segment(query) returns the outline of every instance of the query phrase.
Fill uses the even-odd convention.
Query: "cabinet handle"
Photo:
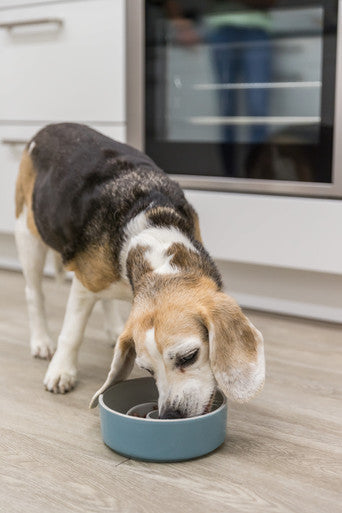
[[[0,23],[0,29],[4,29],[11,30],[14,28],[19,27],[35,25],[52,24],[56,24],[59,28],[63,26],[63,20],[59,18],[39,18],[41,19],[24,20],[20,21],[16,21],[4,23]]]
[[[1,142],[3,144],[9,145],[11,146],[22,145],[26,145],[28,142],[28,140],[24,139],[2,139]]]

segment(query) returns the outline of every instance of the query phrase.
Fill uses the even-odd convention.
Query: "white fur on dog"
[[[61,332],[58,341],[57,350],[50,363],[44,379],[44,385],[49,391],[65,393],[74,387],[76,381],[77,369],[77,359],[78,351],[82,341],[86,323],[94,305],[96,300],[95,295],[83,286],[79,280],[74,276],[67,304],[66,312]]]
[[[35,147],[36,146],[36,142],[35,141],[31,141],[31,142],[28,149],[28,154],[30,155]]]
[[[227,368],[224,372],[220,371],[215,371],[215,377],[219,385],[228,397],[238,402],[245,402],[252,398],[255,394],[261,390],[264,384],[265,376],[265,369],[264,346],[263,337],[260,331],[256,329],[252,323],[248,320],[249,324],[256,335],[257,343],[257,358],[256,362],[250,363],[244,363],[239,366]],[[212,347],[214,335],[214,328],[212,325],[209,331],[209,346]]]
[[[129,251],[137,246],[141,246],[147,248],[145,255],[147,260],[154,271],[159,274],[173,274],[178,272],[177,267],[170,264],[170,260],[172,259],[172,255],[167,255],[167,250],[175,243],[180,243],[190,250],[197,253],[196,249],[191,242],[181,231],[174,227],[148,227],[148,223],[145,213],[141,213],[129,222],[125,230],[125,237],[126,241],[123,246],[120,256],[120,261],[123,272],[126,274],[126,263]]]
[[[42,290],[42,275],[47,252],[47,246],[30,232],[27,225],[27,210],[25,205],[20,215],[16,220],[15,225],[15,236],[18,253],[22,266],[26,284],[25,289],[25,293],[27,302],[30,328],[30,341],[31,355],[45,359],[51,357],[54,351],[55,347],[48,331],[44,306],[44,298]]]
[[[156,341],[154,327],[146,331],[145,342],[145,346],[149,355],[148,362],[144,359],[137,359],[137,362],[148,368],[152,368],[154,372],[159,394],[158,405],[160,411],[162,412],[169,407],[186,411],[188,416],[193,416],[202,413],[209,401],[215,385],[214,377],[210,367],[208,355],[208,349],[197,337],[192,336],[173,345],[162,354],[158,349]],[[197,361],[183,372],[180,372],[175,369],[175,362],[174,358],[177,351],[185,353],[191,349],[197,349],[201,350]]]

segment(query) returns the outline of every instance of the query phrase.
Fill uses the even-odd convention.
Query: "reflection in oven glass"
[[[319,2],[278,2],[274,0],[216,1],[198,0],[149,0],[150,10],[146,22],[153,24],[147,45],[154,50],[147,53],[149,72],[146,86],[154,88],[153,98],[147,92],[147,143],[154,138],[156,142],[186,145],[202,156],[202,160],[194,158],[194,164],[181,163],[183,169],[170,169],[175,173],[213,174],[218,176],[248,177],[257,179],[330,182],[331,172],[329,165],[318,167],[324,136],[328,141],[332,136],[332,114],[329,127],[321,120],[324,25],[335,24],[336,18],[329,21],[329,14]],[[162,157],[161,152],[151,143],[152,157]],[[204,147],[208,148],[208,156],[204,155]],[[336,16],[336,12],[331,10],[331,17]]]

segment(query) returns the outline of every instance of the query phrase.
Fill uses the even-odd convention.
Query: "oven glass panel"
[[[337,1],[303,1],[251,0],[241,1],[213,0],[146,0],[145,150],[166,171],[177,174],[331,183],[332,179],[332,143],[333,139]]]

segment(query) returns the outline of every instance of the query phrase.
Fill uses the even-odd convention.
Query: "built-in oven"
[[[182,186],[190,188],[330,197],[342,197],[342,150],[341,93],[336,85],[341,82],[341,2],[336,0],[127,0],[127,102],[128,142],[144,150],[167,172],[175,176]]]

